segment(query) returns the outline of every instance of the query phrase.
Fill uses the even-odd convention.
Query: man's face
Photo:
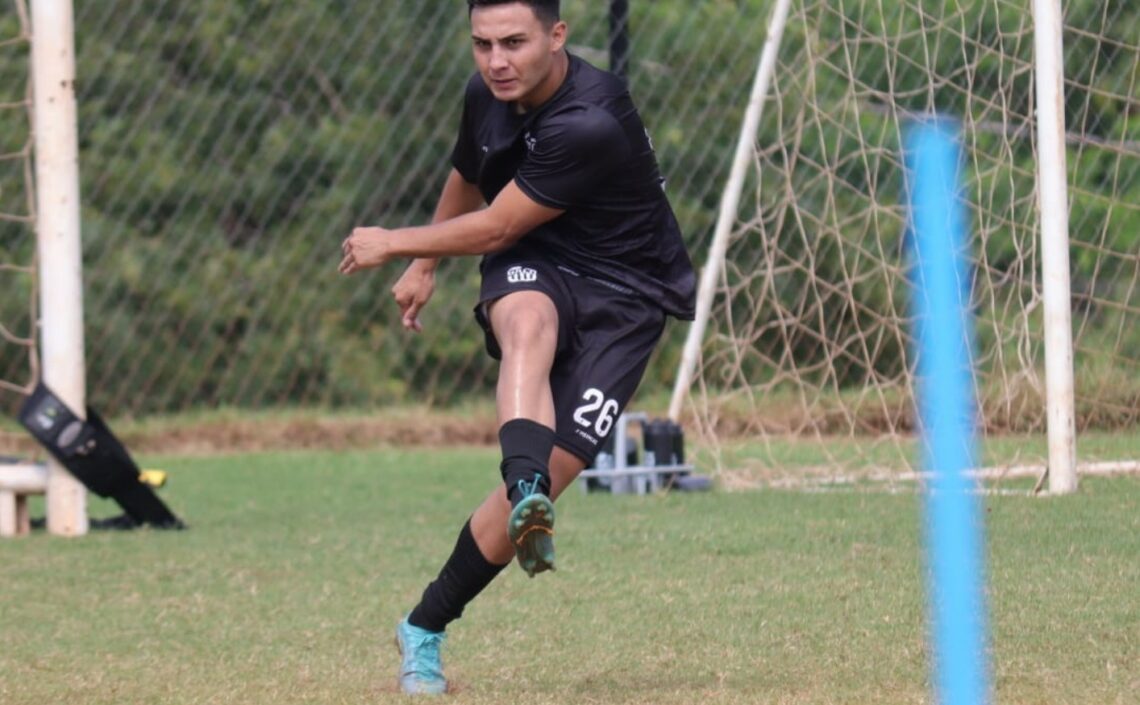
[[[550,97],[558,85],[552,86],[556,57],[564,46],[566,35],[566,25],[559,21],[549,28],[545,27],[530,7],[520,2],[474,8],[471,14],[473,49],[475,60],[483,79],[497,100],[508,102],[515,102],[525,109],[533,108]]]

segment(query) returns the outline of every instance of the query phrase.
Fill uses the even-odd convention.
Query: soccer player
[[[649,137],[622,81],[568,53],[558,0],[467,0],[477,73],[469,81],[450,172],[430,226],[395,229],[357,227],[343,243],[340,272],[350,274],[401,258],[415,258],[392,289],[405,329],[421,331],[419,314],[432,295],[438,257],[481,254],[481,291],[474,315],[484,330],[488,352],[500,362],[496,394],[503,484],[492,491],[463,526],[453,552],[416,607],[398,624],[397,639],[403,658],[399,683],[406,693],[443,693],[447,687],[439,655],[445,629],[514,557],[529,576],[554,568],[553,502],[595,456],[639,382],[669,315],[687,320],[693,316],[695,275],[671,209]]]

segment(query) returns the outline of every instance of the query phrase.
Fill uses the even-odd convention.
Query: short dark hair
[[[545,26],[550,27],[560,20],[560,0],[467,0],[470,15],[474,8],[517,3],[530,7],[534,12],[536,16]]]

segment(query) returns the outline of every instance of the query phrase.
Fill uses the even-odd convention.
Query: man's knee
[[[512,350],[540,347],[549,347],[557,343],[558,327],[557,311],[552,302],[546,295],[538,292],[521,292],[501,299],[492,305],[491,314],[492,326],[497,340],[504,353],[508,353]]]

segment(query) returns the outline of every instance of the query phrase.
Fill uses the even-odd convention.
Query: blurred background
[[[340,242],[356,224],[398,226],[428,221],[448,170],[465,81],[473,72],[464,2],[335,2],[79,0],[75,2],[89,401],[108,417],[139,417],[224,408],[358,410],[413,404],[443,409],[490,397],[496,373],[470,314],[478,286],[475,259],[447,261],[419,337],[404,334],[388,290],[402,269],[396,266],[352,279],[336,275]],[[898,438],[913,430],[901,138],[910,120],[939,111],[961,120],[975,272],[971,290],[979,327],[975,379],[986,433],[1044,431],[1042,322],[1034,141],[1033,30],[1028,1],[794,1],[686,415],[705,438],[775,434]],[[1140,5],[1123,0],[1065,2],[1066,88],[1078,429],[1134,429],[1140,417]],[[629,0],[627,79],[654,141],[694,263],[703,265],[771,11],[770,0]],[[0,238],[0,410],[13,414],[34,377],[34,210],[29,204],[28,34],[23,0],[0,2]],[[609,68],[615,31],[607,1],[563,0],[573,53]],[[643,383],[639,404],[662,414],[676,373],[686,326],[673,324]]]

